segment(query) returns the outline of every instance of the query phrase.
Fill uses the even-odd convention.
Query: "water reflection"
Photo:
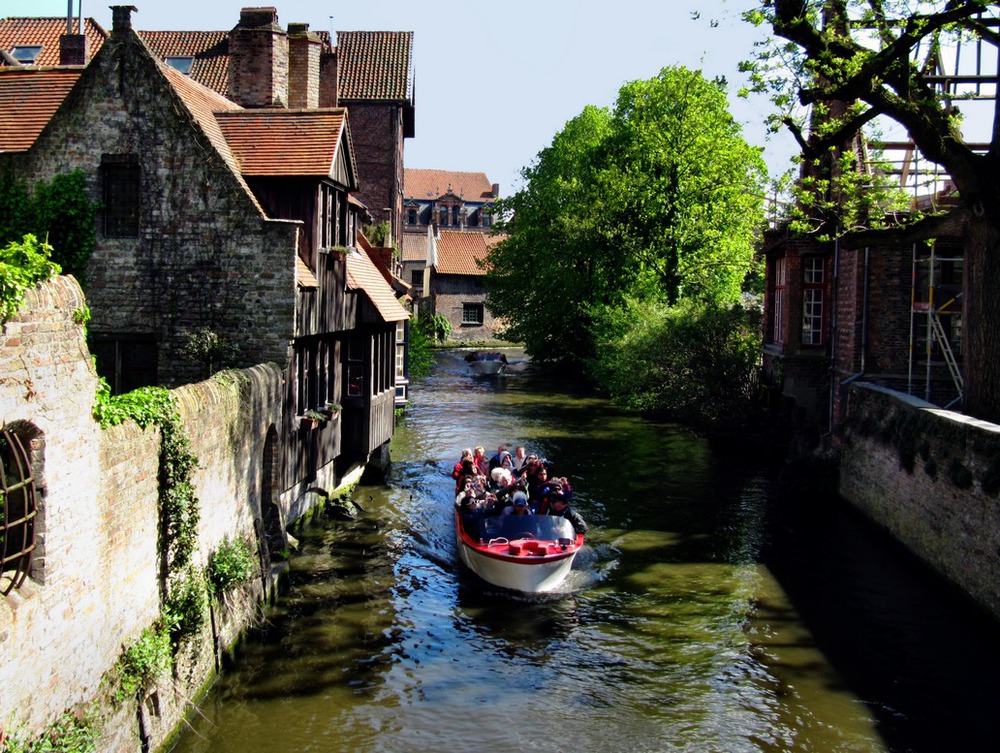
[[[355,521],[330,521],[304,532],[289,592],[203,706],[204,715],[177,747],[182,751],[357,751],[423,751],[487,745],[536,751],[897,751],[990,750],[997,741],[988,709],[996,703],[997,631],[926,585],[927,580],[854,517],[811,518],[778,510],[771,504],[772,472],[751,459],[722,455],[692,431],[622,415],[604,401],[527,371],[489,379],[469,377],[459,354],[443,354],[438,372],[413,390],[413,403],[393,442],[392,485],[358,490],[365,512]],[[556,472],[574,480],[576,503],[592,530],[562,593],[544,597],[515,597],[484,585],[458,566],[452,530],[450,468],[463,446],[523,443],[556,461]],[[927,710],[935,692],[921,671],[946,689],[947,726]],[[963,644],[941,657],[944,629]],[[963,675],[976,666],[975,694],[962,691]],[[961,745],[941,747],[943,736]],[[924,637],[902,637],[913,628]]]

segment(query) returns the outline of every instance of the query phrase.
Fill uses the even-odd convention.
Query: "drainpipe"
[[[847,386],[863,377],[866,372],[866,357],[867,351],[868,329],[869,290],[870,282],[870,247],[866,247],[864,253],[864,265],[863,284],[861,335],[860,371],[844,379],[839,385]]]

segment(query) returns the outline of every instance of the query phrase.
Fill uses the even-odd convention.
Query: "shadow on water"
[[[544,753],[571,750],[776,752],[883,751],[918,752],[1000,750],[994,711],[1000,701],[997,630],[850,511],[799,500],[775,505],[773,470],[746,453],[722,451],[682,426],[641,421],[567,381],[527,368],[492,377],[472,377],[460,354],[444,352],[433,375],[413,386],[410,405],[392,443],[393,467],[389,486],[358,489],[364,512],[354,520],[328,520],[302,531],[289,589],[203,705],[204,717],[177,747],[182,753],[227,753],[256,748],[272,751],[425,751],[479,744]],[[452,522],[454,491],[450,471],[462,448],[481,443],[492,454],[499,444],[521,444],[553,461],[555,474],[571,478],[575,505],[592,527],[564,590],[541,597],[498,592],[459,565]]]

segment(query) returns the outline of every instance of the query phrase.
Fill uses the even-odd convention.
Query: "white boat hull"
[[[529,535],[524,538],[499,537],[483,542],[473,541],[464,530],[456,514],[456,535],[458,548],[462,562],[481,579],[495,586],[528,593],[542,593],[557,590],[570,573],[576,555],[583,543],[583,536],[576,536],[572,539],[540,539]]]

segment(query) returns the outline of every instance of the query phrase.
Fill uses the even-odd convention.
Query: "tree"
[[[489,310],[510,323],[505,338],[523,342],[534,359],[557,361],[586,361],[595,355],[594,313],[603,306],[618,306],[625,298],[673,303],[683,299],[729,304],[736,300],[753,262],[753,235],[761,225],[764,166],[758,149],[748,146],[728,110],[724,82],[705,80],[700,73],[672,66],[651,80],[631,82],[622,87],[613,111],[589,106],[563,128],[523,173],[525,188],[497,204],[499,231],[508,235],[490,254],[486,278]]]
[[[767,23],[780,38],[755,61],[756,87],[769,89],[782,109],[782,120],[792,128],[807,160],[837,148],[864,126],[884,117],[903,126],[924,157],[944,168],[958,189],[959,203],[953,210],[926,216],[913,214],[909,223],[887,228],[848,228],[843,243],[855,246],[902,243],[948,235],[964,238],[964,292],[963,347],[966,412],[989,421],[1000,422],[1000,299],[993,287],[1000,278],[1000,183],[997,179],[1000,156],[1000,124],[995,117],[988,151],[979,154],[961,135],[961,115],[936,85],[933,69],[926,65],[926,50],[932,55],[960,35],[975,38],[995,47],[1000,44],[995,20],[1000,3],[965,0],[942,0],[914,3],[901,0],[773,0],[746,15],[753,24]],[[806,130],[794,113],[799,105],[822,109],[827,116],[823,129]],[[845,204],[863,197],[863,192],[843,193]],[[779,59],[786,74],[784,78],[774,77]]]

